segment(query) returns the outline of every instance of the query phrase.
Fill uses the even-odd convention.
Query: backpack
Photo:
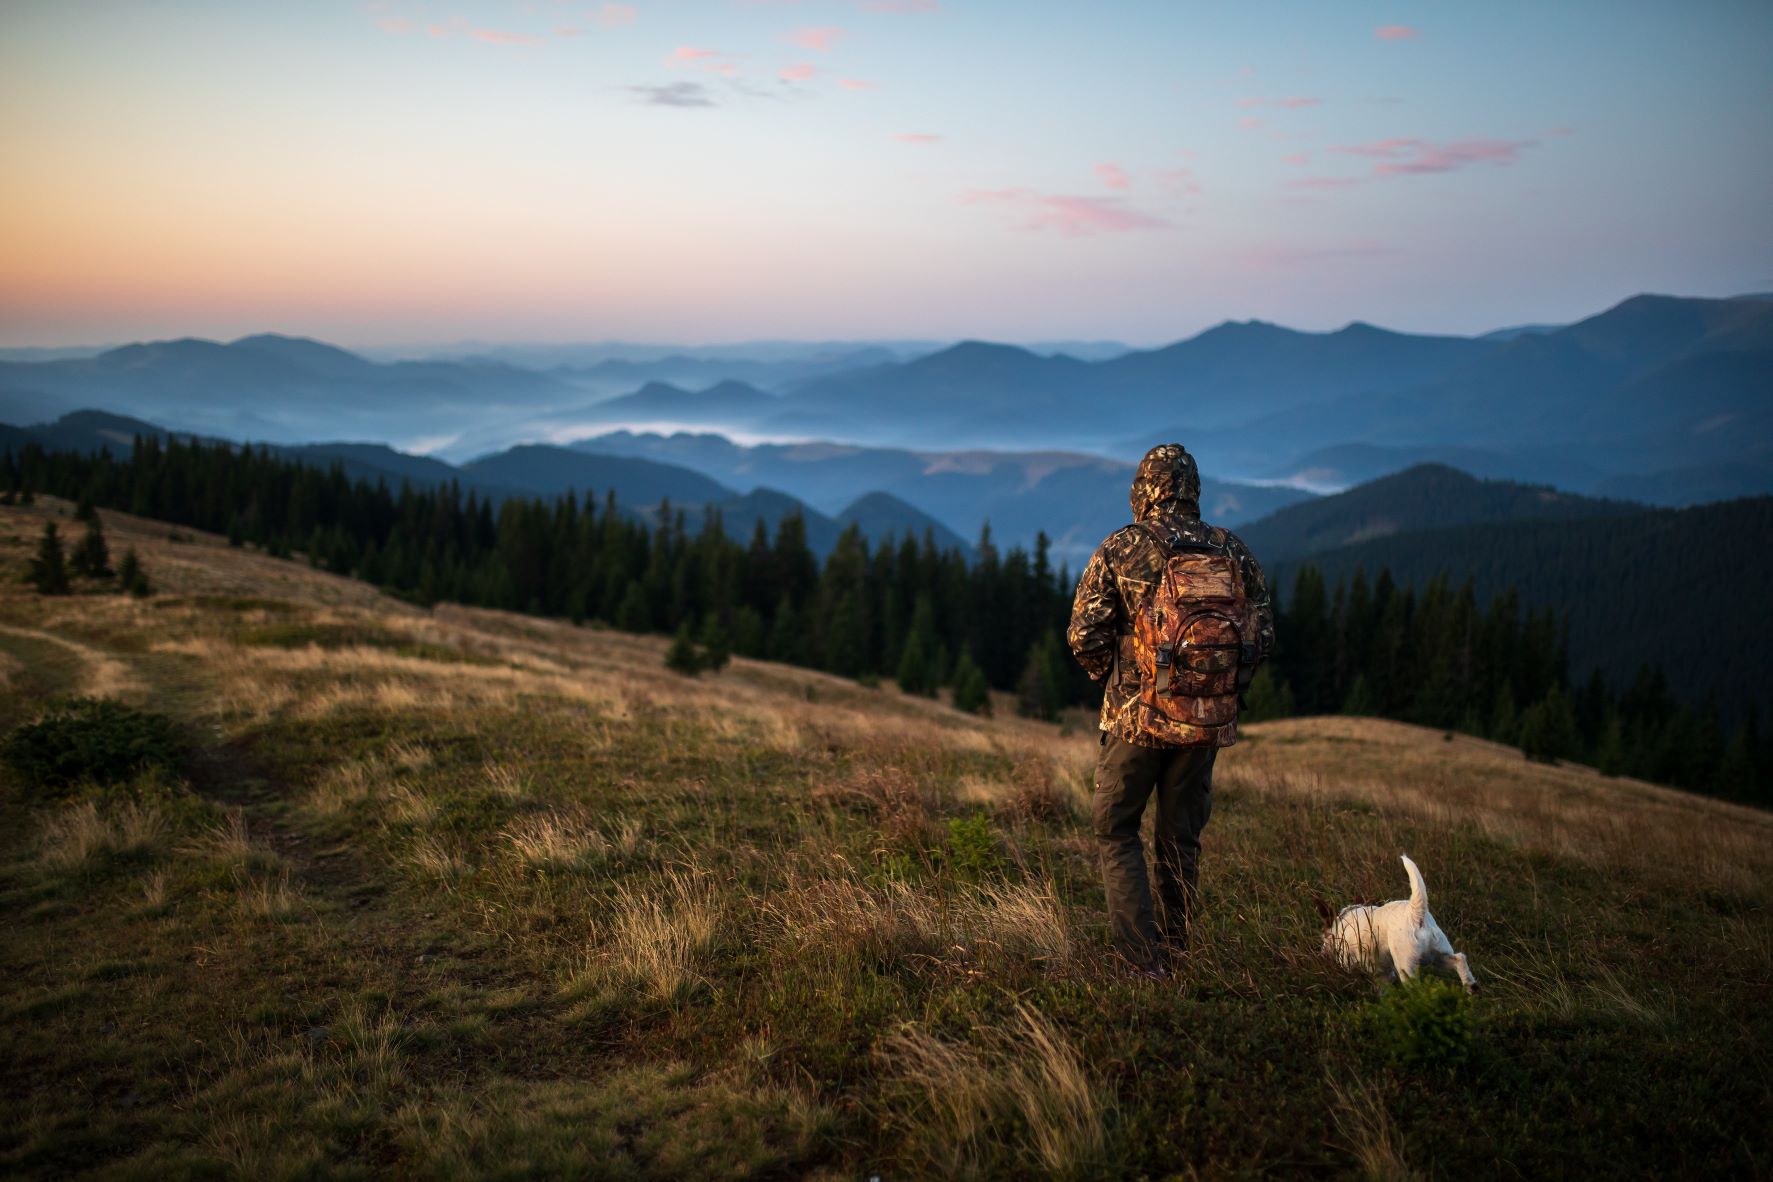
[[[1133,650],[1141,680],[1139,717],[1142,729],[1153,739],[1168,746],[1223,746],[1235,740],[1239,665],[1254,660],[1253,630],[1241,565],[1223,543],[1223,532],[1213,531],[1220,543],[1188,541],[1175,534],[1163,535],[1154,526],[1150,532],[1168,552],[1163,574],[1147,606],[1133,621]]]

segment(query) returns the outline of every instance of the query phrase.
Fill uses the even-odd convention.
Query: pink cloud
[[[842,78],[838,80],[838,85],[843,88],[854,91],[869,91],[877,89],[875,84],[866,80],[853,78]]]
[[[785,81],[802,81],[812,79],[817,73],[817,69],[810,64],[797,64],[783,68],[778,74]]]
[[[1025,188],[967,191],[960,196],[962,203],[998,205],[1016,211],[1018,228],[1034,231],[1054,230],[1066,237],[1166,228],[1169,222],[1125,205],[1121,199],[1044,194]]]
[[[1258,117],[1251,116],[1247,116],[1237,120],[1237,126],[1241,129],[1252,130],[1261,128],[1265,126],[1265,121]]]
[[[1509,166],[1517,160],[1521,151],[1537,145],[1533,140],[1514,141],[1487,139],[1468,139],[1439,145],[1418,138],[1392,138],[1367,144],[1332,146],[1329,151],[1377,159],[1373,171],[1376,176],[1391,176],[1450,172],[1469,165],[1486,164]]]
[[[634,24],[637,16],[635,8],[631,5],[622,3],[605,3],[601,7],[596,18],[597,23],[605,27],[622,27]]]
[[[384,16],[376,18],[375,23],[382,31],[397,35],[404,34],[412,30],[414,26],[411,21],[405,18],[396,16]]]
[[[1285,188],[1299,190],[1330,190],[1346,188],[1360,184],[1359,178],[1324,176],[1312,176],[1286,182]]]
[[[1178,169],[1158,170],[1154,175],[1161,190],[1169,197],[1200,195],[1203,191],[1190,168],[1179,168]]]
[[[575,26],[560,26],[554,30],[553,35],[557,38],[567,39],[574,38],[583,35],[584,31],[582,28]]]
[[[898,13],[925,13],[941,11],[941,4],[936,0],[865,0],[861,7],[868,11]]]
[[[1293,153],[1279,157],[1280,161],[1285,164],[1297,166],[1305,164],[1309,162],[1309,153]]]
[[[846,34],[841,28],[830,26],[801,28],[788,35],[788,40],[793,44],[819,52],[828,52],[833,44]]]
[[[939,134],[929,133],[899,133],[892,137],[895,141],[910,144],[927,145],[941,142],[945,137]]]
[[[542,45],[544,38],[534,35],[493,29],[475,28],[470,31],[471,38],[484,43],[499,45],[524,46]]]
[[[1295,96],[1282,98],[1246,98],[1239,101],[1238,106],[1243,109],[1262,107],[1273,107],[1285,109],[1298,109],[1320,105],[1322,100],[1316,97]]]
[[[1417,39],[1419,32],[1415,27],[1404,25],[1385,25],[1375,28],[1374,33],[1376,38],[1389,41]]]
[[[689,65],[702,71],[730,77],[738,74],[738,67],[731,59],[731,55],[725,52],[700,47],[680,46],[674,50],[667,60],[674,63]]]
[[[1131,189],[1131,180],[1123,168],[1115,162],[1102,162],[1095,165],[1095,171],[1098,177],[1107,188],[1124,191]]]

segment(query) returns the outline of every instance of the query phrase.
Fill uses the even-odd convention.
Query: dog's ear
[[[1313,897],[1314,904],[1321,918],[1326,929],[1333,925],[1334,919],[1334,913],[1326,901],[1319,895],[1314,892]]]

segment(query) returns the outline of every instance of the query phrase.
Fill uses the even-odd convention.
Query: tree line
[[[0,456],[0,500],[38,491],[228,536],[229,541],[365,580],[418,604],[450,601],[675,635],[673,664],[680,669],[719,668],[728,653],[802,665],[869,682],[891,677],[906,691],[932,696],[947,687],[959,709],[990,711],[990,689],[1010,692],[1022,714],[1054,720],[1070,705],[1095,705],[1100,693],[1063,649],[1074,581],[1067,567],[1054,568],[1044,533],[1031,549],[996,547],[986,526],[973,556],[937,548],[930,533],[872,544],[852,525],[821,564],[797,515],[783,518],[772,533],[760,521],[747,544],[728,538],[715,511],[694,532],[668,503],[648,517],[591,495],[491,500],[453,484],[395,489],[248,446],[139,436],[130,456],[45,450],[34,443]],[[1305,566],[1277,614],[1278,650],[1250,688],[1250,718],[1347,711],[1415,722],[1518,744],[1530,757],[1579,759],[1618,773],[1764,802],[1773,755],[1754,714],[1726,738],[1715,710],[1676,706],[1660,671],[1646,670],[1621,694],[1596,677],[1570,686],[1565,622],[1548,611],[1523,613],[1512,590],[1480,609],[1472,587],[1432,580],[1419,591],[1360,574],[1328,591],[1321,572]]]

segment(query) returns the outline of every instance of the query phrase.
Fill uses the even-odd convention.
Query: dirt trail
[[[22,642],[22,648],[8,645],[32,675],[43,681],[65,683],[54,686],[58,691],[102,698],[126,697],[143,693],[147,688],[125,662],[95,647],[45,631],[0,623],[0,637],[11,637],[15,643]],[[71,672],[64,673],[51,667],[55,662],[45,660],[42,646],[48,645],[65,653],[64,661],[72,666]]]

